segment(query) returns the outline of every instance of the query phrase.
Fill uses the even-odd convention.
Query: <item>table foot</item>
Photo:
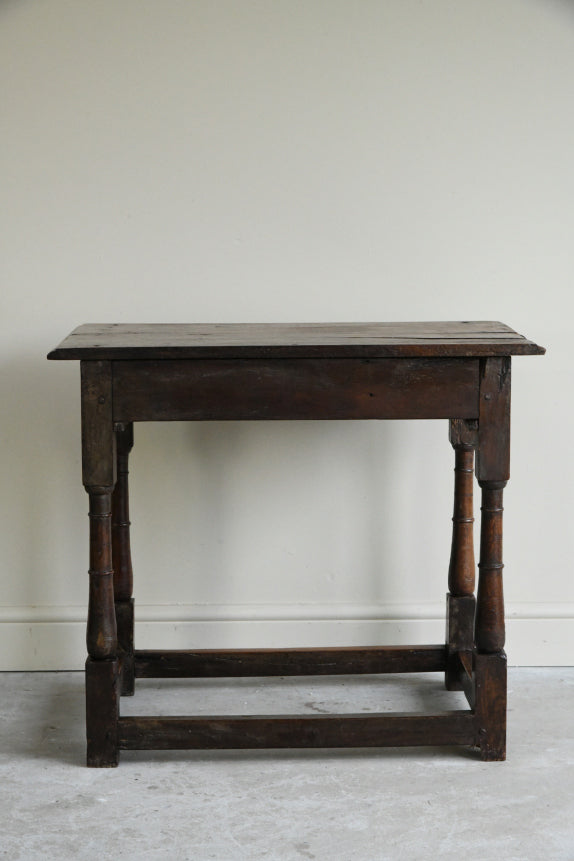
[[[119,760],[118,728],[119,710],[119,663],[118,659],[99,661],[88,658],[86,664],[85,678],[86,682],[87,756],[87,766],[92,767],[117,767]]]
[[[477,733],[477,746],[480,750],[482,761],[502,761],[506,759],[506,720],[507,698],[507,662],[506,655],[503,651],[496,654],[475,654],[474,661],[476,702],[475,706]]]

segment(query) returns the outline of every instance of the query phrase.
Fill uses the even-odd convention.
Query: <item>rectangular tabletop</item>
[[[545,353],[544,349],[500,322],[452,322],[251,324],[91,324],[79,326],[57,347],[49,353],[48,359],[113,360],[304,358],[473,357],[523,355]]]

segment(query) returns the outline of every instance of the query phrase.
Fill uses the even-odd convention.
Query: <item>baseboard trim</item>
[[[136,645],[141,648],[216,648],[411,644],[441,642],[444,637],[444,605],[432,604],[409,605],[180,605],[136,605]],[[85,607],[7,607],[0,607],[0,670],[77,670],[83,667],[85,655]],[[507,650],[510,664],[524,666],[574,666],[574,604],[511,604],[507,609]]]

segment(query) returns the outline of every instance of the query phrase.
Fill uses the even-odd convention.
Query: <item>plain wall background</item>
[[[559,0],[358,0],[185,0],[6,0],[0,3],[1,218],[0,653],[4,669],[82,667],[87,587],[87,499],[80,482],[79,365],[45,362],[46,352],[81,322],[217,322],[499,319],[547,347],[547,357],[514,359],[512,477],[506,492],[505,548],[509,662],[565,665],[574,661],[574,589],[570,542],[574,487],[570,444],[572,375],[571,338],[574,213],[574,6]],[[138,424],[130,476],[139,646],[208,646],[441,641],[450,539],[453,458],[445,423],[368,423]]]

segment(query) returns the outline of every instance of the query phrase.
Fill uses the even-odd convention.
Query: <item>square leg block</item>
[[[121,696],[133,696],[135,688],[134,655],[134,601],[131,599],[127,601],[115,601],[115,608],[121,677],[120,692]]]
[[[98,661],[88,658],[85,671],[86,691],[87,764],[91,767],[114,767],[118,765],[119,759],[118,724],[119,712],[119,689],[120,673],[118,659]]]
[[[505,652],[494,654],[474,654],[474,670],[475,674],[477,743],[483,761],[502,761],[506,759],[506,724],[507,702],[507,661]]]

